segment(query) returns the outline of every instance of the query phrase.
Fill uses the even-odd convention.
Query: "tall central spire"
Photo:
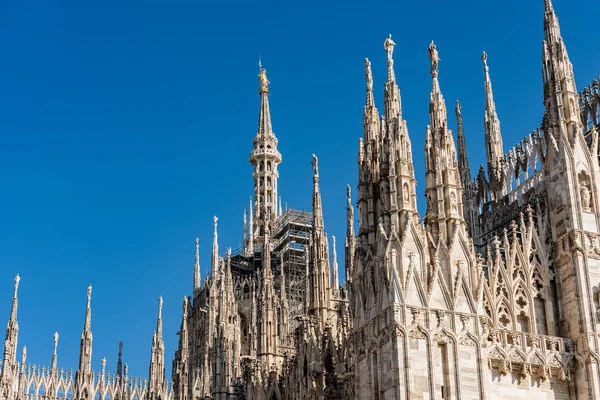
[[[259,91],[261,98],[259,118],[259,124],[258,128],[257,137],[274,136],[272,129],[270,111],[268,98],[269,92],[269,82],[266,75],[266,71],[259,62],[260,74],[259,72],[260,87]]]
[[[254,181],[254,219],[250,224],[251,229],[247,234],[253,237],[249,240],[255,241],[254,239],[261,240],[266,232],[270,232],[270,224],[278,215],[277,201],[278,197],[278,167],[282,159],[277,147],[278,142],[272,130],[271,118],[268,97],[270,83],[267,78],[266,71],[259,62],[259,75],[260,87],[258,91],[260,95],[260,109],[257,135],[253,141],[253,150],[250,154],[250,162],[254,169],[253,175]]]

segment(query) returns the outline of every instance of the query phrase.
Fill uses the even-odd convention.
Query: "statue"
[[[364,59],[365,63],[365,77],[368,89],[372,89],[373,85],[372,74],[371,68],[371,64],[367,57]]]
[[[433,41],[432,41],[429,47],[428,53],[431,63],[431,74],[435,76],[437,76],[438,70],[438,65],[440,60],[436,46]]]
[[[313,159],[312,164],[315,177],[316,176],[318,176],[318,159],[316,155],[314,154],[312,154]]]
[[[92,286],[91,283],[88,287],[87,291],[88,305],[90,304],[91,298]]]
[[[462,112],[461,114],[462,105],[458,99],[456,102],[456,107],[455,109],[457,120],[462,123]]]
[[[392,34],[389,34],[387,39],[385,40],[384,45],[384,49],[386,50],[388,57],[388,64],[390,64],[394,61],[392,61],[392,56],[395,44],[395,43],[391,38]]]
[[[260,68],[259,78],[261,85],[260,92],[268,92],[268,86],[270,82],[268,80],[266,74],[266,69],[262,68],[262,65]]]
[[[451,192],[451,210],[453,211],[457,211],[457,201],[455,192]]]
[[[590,194],[588,188],[584,185],[581,186],[580,192],[581,200],[581,204],[583,211],[589,212],[591,210],[590,205],[590,198],[591,200]]]

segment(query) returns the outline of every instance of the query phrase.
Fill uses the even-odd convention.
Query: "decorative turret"
[[[272,130],[271,120],[268,97],[269,91],[269,82],[266,75],[266,70],[259,64],[260,74],[259,72],[260,86],[259,92],[261,100],[257,135],[253,141],[253,150],[250,154],[250,162],[254,168],[253,176],[254,180],[254,204],[255,214],[250,235],[254,235],[257,239],[263,237],[265,231],[270,233],[270,226],[266,226],[266,221],[272,221],[278,214],[277,206],[278,194],[278,167],[282,160],[281,154],[277,149],[277,139]]]
[[[7,385],[11,377],[16,377],[17,372],[17,361],[16,357],[17,353],[18,331],[17,311],[18,307],[18,290],[20,279],[19,275],[17,274],[14,281],[14,289],[13,293],[10,318],[7,326],[6,335],[4,343],[4,351],[2,367],[0,371],[0,385]],[[0,390],[4,390],[4,387],[0,387]]]
[[[576,136],[581,134],[582,127],[580,119],[580,113],[577,89],[573,71],[573,67],[570,61],[566,46],[561,35],[560,26],[551,0],[545,0],[545,13],[544,22],[545,38],[543,42],[543,52],[542,56],[543,64],[544,102],[548,124],[547,129],[556,142],[561,142],[563,136],[568,139],[571,147],[574,143]]]
[[[431,61],[432,91],[430,97],[430,125],[427,126],[425,151],[426,155],[426,194],[428,206],[426,220],[427,229],[433,241],[432,245],[436,246],[440,241],[449,244],[456,229],[464,229],[461,182],[459,173],[454,140],[451,132],[448,128],[446,106],[445,101],[441,93],[438,79],[439,71],[438,67],[440,59],[435,45],[432,41],[428,53]]]
[[[195,244],[196,246],[195,258],[194,271],[194,288],[193,292],[195,298],[195,294],[200,290],[201,286],[201,272],[200,267],[199,246],[199,238],[196,238]]]
[[[310,301],[309,312],[315,315],[320,322],[324,325],[328,316],[329,301],[331,292],[330,281],[331,283],[330,272],[328,243],[324,228],[321,195],[319,185],[318,158],[313,154],[313,160],[312,164],[314,173],[313,178],[313,228],[311,238],[310,262],[309,269],[310,291],[309,297]]]
[[[90,383],[93,378],[91,370],[92,343],[91,318],[91,301],[92,285],[89,285],[87,291],[87,303],[85,317],[84,327],[82,332],[80,346],[79,367],[76,373],[76,380],[77,398],[83,398],[84,396],[83,391],[86,385]]]
[[[393,53],[395,45],[390,34],[383,44],[387,54],[388,78],[385,85],[385,119],[381,125],[381,143],[380,147],[381,163],[380,167],[382,178],[386,177],[379,191],[384,197],[381,201],[381,211],[386,229],[398,231],[405,225],[399,221],[399,216],[403,214],[416,219],[417,215],[416,202],[416,183],[412,155],[412,147],[408,132],[406,121],[402,119],[401,98],[393,67]]]
[[[351,191],[350,185],[347,185],[347,204],[346,208],[347,214],[347,222],[345,246],[345,265],[347,289],[350,293],[352,284],[352,278],[354,271],[354,255],[356,244],[356,240],[354,226],[354,208],[352,204]]]
[[[479,211],[477,205],[477,189],[474,181],[471,176],[470,164],[468,158],[465,135],[463,126],[462,107],[461,103],[457,99],[455,111],[457,120],[458,164],[461,179],[463,204],[463,213],[467,226],[467,230],[471,238],[475,239],[476,225],[478,222]]]
[[[174,398],[180,400],[187,400],[189,387],[189,373],[190,369],[189,362],[189,351],[188,312],[189,304],[188,299],[185,295],[183,298],[182,319],[180,330],[177,334],[179,335],[179,345],[173,361],[173,368],[172,375],[173,383],[172,387],[174,392]]]
[[[162,311],[163,301],[162,297],[159,297],[158,302],[158,309],[157,326],[156,331],[153,335],[151,354],[151,359],[149,371],[149,382],[148,386],[149,394],[149,398],[152,400],[162,397],[162,394],[166,388],[166,384],[164,366],[164,345],[162,327]]]
[[[491,189],[492,200],[497,200],[504,196],[505,192],[504,155],[500,126],[500,122],[496,111],[496,107],[493,95],[492,86],[487,63],[487,54],[483,52],[482,58],[484,69],[484,85],[486,101],[484,123],[485,141],[490,191]]]

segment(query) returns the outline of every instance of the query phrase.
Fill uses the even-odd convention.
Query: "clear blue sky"
[[[164,322],[168,376],[180,322],[182,297],[191,294],[195,238],[200,237],[203,278],[209,266],[213,215],[219,215],[220,249],[239,246],[242,235],[242,211],[253,188],[248,157],[258,120],[257,61],[260,52],[271,83],[272,120],[284,159],[280,171],[280,192],[291,207],[309,209],[311,202],[311,153],[319,154],[326,229],[330,235],[345,236],[345,184],[356,185],[356,148],[362,129],[364,95],[363,58],[372,59],[377,103],[381,112],[386,63],[383,42],[389,32],[396,42],[395,65],[413,146],[419,192],[424,192],[423,150],[430,84],[427,45],[435,38],[440,55],[440,83],[449,108],[450,125],[455,131],[454,102],[461,99],[472,169],[483,161],[483,74],[480,54],[487,50],[506,150],[540,124],[542,113],[541,55],[543,0],[383,2],[247,2],[122,0],[116,1],[33,1],[23,2],[3,1],[0,11],[0,324],[8,319],[14,274],[21,273],[19,345],[28,345],[28,362],[49,365],[54,331],[60,332],[59,367],[76,368],[88,283],[92,283],[93,368],[98,372],[102,356],[107,357],[107,369],[114,374],[119,339],[124,342],[124,356],[132,375],[146,376],[159,294],[164,297]],[[580,89],[600,74],[600,54],[591,16],[600,14],[600,2],[593,0],[554,0]],[[342,240],[338,240],[338,255],[343,255]]]

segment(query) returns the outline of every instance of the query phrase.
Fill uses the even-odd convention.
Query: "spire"
[[[334,292],[338,289],[339,285],[338,268],[337,256],[336,247],[336,237],[332,235],[332,247],[333,245],[332,254],[333,262],[332,267],[333,271],[332,276],[332,281],[331,285],[334,290]]]
[[[462,107],[461,103],[457,99],[456,103],[455,114],[456,112],[457,121],[458,161],[459,168],[461,173],[461,182],[464,188],[471,180],[471,172],[468,157],[467,151],[465,133],[464,135],[463,119],[461,111]]]
[[[391,33],[386,39],[384,43],[384,48],[387,53],[387,80],[385,84],[385,113],[386,121],[389,125],[394,118],[401,119],[401,115],[400,92],[395,78],[393,54],[395,43],[391,38]]]
[[[559,23],[551,0],[544,0],[545,6],[544,24],[545,30],[545,39],[549,44],[557,41],[558,40],[562,41]]]
[[[484,124],[486,150],[490,188],[494,196],[494,200],[502,197],[504,193],[504,181],[503,162],[504,156],[501,132],[500,129],[500,122],[497,114],[487,62],[487,54],[483,52],[482,58],[484,69],[484,83],[486,102]]]
[[[569,144],[573,146],[577,136],[581,134],[582,127],[578,93],[572,66],[565,43],[561,35],[559,22],[551,1],[545,0],[544,26],[545,36],[542,55],[543,67],[544,97],[544,104],[546,108],[546,119],[548,124],[544,132],[559,143],[563,136],[569,139]],[[553,162],[554,158],[550,157],[548,161]]]
[[[83,329],[81,337],[80,348],[79,367],[76,374],[78,397],[83,396],[82,392],[84,383],[88,380],[92,378],[91,373],[92,340],[91,323],[91,301],[92,285],[89,285],[87,289],[87,303],[85,315],[84,329]]]
[[[266,71],[259,61],[259,74],[260,88],[258,92],[260,93],[261,99],[259,118],[258,130],[257,137],[273,136],[270,111],[269,106],[268,96],[269,92],[269,82],[267,78]]]
[[[365,69],[366,91],[366,102],[365,109],[375,107],[375,104],[373,92],[373,80],[372,75],[371,64],[367,57],[365,60]]]
[[[251,256],[254,252],[254,228],[253,219],[254,221],[253,210],[252,197],[250,197],[249,204],[249,219],[248,240],[248,252]]]
[[[53,373],[55,373],[57,369],[57,351],[59,335],[56,331],[54,334],[54,347],[51,364],[51,369]]]
[[[257,239],[261,240],[265,233],[271,230],[266,221],[272,221],[277,216],[278,184],[278,166],[282,160],[281,154],[277,149],[278,142],[272,130],[268,98],[269,88],[269,82],[266,75],[266,71],[259,62],[260,96],[260,107],[258,132],[253,141],[253,150],[250,154],[249,161],[253,167],[255,212],[253,228],[258,231]]]
[[[350,283],[352,280],[353,271],[354,253],[355,245],[354,216],[354,208],[352,204],[351,191],[350,185],[347,185],[347,204],[346,208],[347,212],[347,227],[346,231],[345,252],[345,259],[346,281]],[[348,289],[351,287],[348,285]]]
[[[430,97],[430,122],[431,130],[435,132],[437,130],[446,126],[447,122],[447,117],[445,101],[441,93],[438,79],[439,71],[439,62],[440,60],[436,46],[432,40],[428,52],[431,63],[432,89]]]
[[[214,279],[214,277],[218,270],[219,257],[218,254],[218,234],[217,227],[218,217],[214,216],[213,219],[213,225],[214,229],[213,234],[212,259],[212,275]]]
[[[373,92],[373,82],[371,64],[369,60],[365,57],[365,69],[366,91],[366,103],[364,109],[363,122],[364,134],[364,138],[367,146],[371,145],[376,140],[379,134],[379,116],[375,104]]]
[[[162,336],[162,312],[163,300],[161,295],[158,299],[159,307],[158,306],[157,328],[153,335],[151,354],[151,359],[149,373],[149,382],[148,387],[150,400],[156,400],[164,388],[164,344]]]
[[[314,186],[313,195],[313,228],[310,243],[311,247],[310,252],[310,289],[313,293],[310,295],[311,303],[309,311],[315,314],[322,324],[325,324],[328,317],[329,300],[331,285],[328,244],[324,228],[321,195],[319,185],[318,159],[313,153],[313,182]]]
[[[199,256],[199,238],[196,238],[195,242],[196,248],[195,258],[194,271],[194,292],[200,289],[201,281],[200,259]]]
[[[117,377],[122,377],[123,369],[122,356],[123,344],[121,341],[119,342],[118,353],[117,371],[116,373]]]
[[[428,54],[431,62],[432,90],[430,97],[430,124],[427,128],[426,135],[426,194],[428,207],[426,221],[426,227],[432,242],[432,249],[436,247],[440,241],[449,244],[457,228],[464,231],[464,225],[462,201],[462,186],[459,178],[459,173],[455,143],[451,132],[448,128],[447,115],[445,101],[441,92],[438,79],[440,59],[434,41],[429,45]]]

